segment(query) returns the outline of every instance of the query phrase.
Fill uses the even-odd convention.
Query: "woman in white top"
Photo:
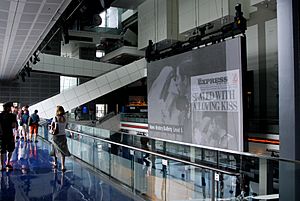
[[[57,165],[57,156],[58,154],[61,155],[61,170],[63,171],[67,170],[65,168],[65,159],[66,155],[67,157],[71,155],[68,148],[67,143],[66,133],[65,130],[67,123],[67,121],[64,115],[65,115],[65,112],[63,107],[61,106],[57,106],[56,112],[56,116],[53,118],[52,123],[52,130],[57,130],[53,136],[53,145],[55,150],[53,155],[54,157],[54,164],[53,164],[56,169]]]

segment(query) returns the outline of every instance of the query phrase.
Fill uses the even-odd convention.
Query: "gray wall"
[[[257,11],[250,14],[250,18],[247,23],[248,29],[246,33],[247,37],[247,66],[248,70],[253,71],[254,78],[253,82],[254,82],[253,96],[254,100],[253,107],[253,111],[250,115],[250,120],[260,120],[258,121],[249,122],[257,128],[250,128],[255,130],[258,129],[267,130],[271,132],[278,132],[278,122],[276,126],[276,121],[278,118],[279,113],[278,98],[278,63],[277,30],[277,13],[275,8],[260,6]],[[263,119],[268,121],[260,121]],[[274,119],[275,121],[269,121]]]
[[[277,44],[277,26],[271,26],[274,24],[276,25],[276,11],[268,9],[269,8],[259,7],[257,11],[250,14],[250,18],[247,23],[250,28],[247,35],[250,39],[248,41],[248,70],[254,70],[254,89],[256,116],[274,117],[278,117],[278,102],[277,104],[278,84],[277,86],[278,80],[277,73],[278,67]],[[253,46],[253,42],[258,45],[255,47]],[[274,46],[270,45],[271,40]],[[267,85],[272,82],[272,86]],[[274,37],[272,41],[270,37]],[[257,36],[252,36],[254,34]]]
[[[20,103],[22,105],[26,104],[31,105],[38,102],[48,98],[59,93],[60,89],[60,79],[59,75],[34,72],[32,72],[30,77],[25,77],[26,81],[23,83],[20,77],[18,80],[10,81],[6,81],[0,82],[0,102],[5,103],[3,102],[11,101]]]

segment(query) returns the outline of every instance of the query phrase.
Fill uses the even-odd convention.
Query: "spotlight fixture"
[[[18,74],[20,75],[23,82],[25,82],[25,78],[26,74],[23,68],[22,71]]]
[[[29,77],[30,77],[30,73],[32,70],[32,69],[29,65],[29,63],[26,64],[28,65],[25,65],[24,69],[26,72],[28,76]]]
[[[30,62],[35,65],[35,63],[36,65],[38,61],[39,63],[40,59],[38,56],[36,52],[33,54],[34,55],[30,57]]]
[[[29,59],[30,62],[33,63],[33,58],[32,55]]]
[[[40,62],[40,58],[38,56],[37,52],[35,52],[34,55],[37,61]]]

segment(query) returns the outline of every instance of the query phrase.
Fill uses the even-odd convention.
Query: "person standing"
[[[23,138],[23,140],[25,139],[26,141],[26,136],[25,132],[23,128],[22,115],[23,117],[23,110],[20,108],[18,111],[17,118],[18,128],[19,136],[21,137],[21,141]]]
[[[29,141],[30,140],[28,134],[29,133],[28,130],[28,124],[29,116],[29,112],[28,110],[24,110],[24,114],[22,116],[22,125],[24,133],[25,139],[24,138],[25,142],[27,140]]]
[[[13,133],[13,128],[15,128],[17,123],[15,115],[11,113],[11,107],[12,103],[8,102],[10,103],[5,103],[3,106],[4,111],[0,114],[0,122],[2,129],[1,149],[1,167],[3,171],[4,169],[4,160],[7,153],[6,168],[9,170],[13,169],[11,163],[10,165],[10,160],[13,152],[15,148],[15,143]]]
[[[31,142],[32,140],[32,135],[34,135],[34,141],[37,142],[38,142],[37,139],[38,131],[39,123],[40,119],[38,113],[37,115],[38,111],[39,110],[35,110],[33,114],[30,117],[28,122],[29,128],[29,137]]]
[[[52,141],[54,149],[53,155],[54,159],[53,165],[55,169],[57,166],[57,155],[61,155],[61,170],[64,172],[66,170],[65,165],[65,157],[67,157],[71,155],[68,148],[67,143],[67,141],[65,129],[67,125],[67,120],[65,116],[65,111],[63,107],[58,105],[56,111],[56,115],[53,119],[51,124],[51,128],[54,132],[52,133],[53,135]]]
[[[11,112],[15,117],[17,122],[18,107],[17,106],[13,106],[13,103],[11,106]],[[18,140],[19,138],[18,127],[17,123],[15,128],[13,128],[13,132],[15,140]]]

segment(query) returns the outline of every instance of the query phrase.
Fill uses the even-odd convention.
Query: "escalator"
[[[56,105],[62,105],[66,111],[70,111],[70,110],[102,96],[115,90],[127,85],[140,79],[146,76],[146,62],[144,58],[111,71],[78,86],[68,90],[64,91],[59,94],[38,103],[30,106],[30,113],[37,109],[39,112],[40,117],[48,119],[53,117],[55,115]]]

